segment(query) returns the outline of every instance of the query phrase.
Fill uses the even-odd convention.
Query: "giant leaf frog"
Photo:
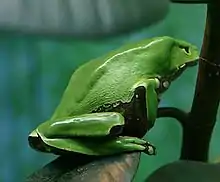
[[[104,56],[86,63],[77,69],[73,74],[59,104],[51,118],[37,127],[29,136],[29,142],[30,146],[39,151],[58,154],[67,153],[77,153],[89,155],[109,155],[126,152],[140,151],[150,155],[156,155],[156,147],[146,140],[142,139],[146,132],[152,128],[156,119],[158,106],[161,94],[165,92],[169,87],[170,83],[178,77],[188,67],[196,65],[198,58],[198,51],[197,47],[185,41],[166,36],[143,40],[139,42],[126,45]]]

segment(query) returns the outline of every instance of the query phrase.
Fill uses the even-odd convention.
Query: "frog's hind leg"
[[[124,118],[120,113],[114,112],[104,112],[100,113],[93,113],[87,114],[71,117],[65,118],[55,121],[48,121],[41,124],[36,130],[37,133],[41,135],[42,134],[47,138],[62,138],[83,137],[94,137],[113,136],[117,136],[122,133],[124,126],[125,123]]]
[[[124,137],[119,136],[121,137],[117,137],[106,139],[108,140],[101,138],[81,138],[67,139],[63,138],[55,139],[50,139],[44,138],[44,143],[51,147],[48,147],[48,152],[53,152],[53,148],[54,148],[56,153],[60,150],[61,152],[78,153],[89,155],[94,155],[98,156],[107,155],[111,155],[120,153],[131,152],[143,152],[149,155],[155,155],[156,153],[156,149],[153,145],[146,141],[142,139],[134,137],[130,137],[122,136]]]
[[[113,139],[106,141],[101,144],[102,145],[100,149],[98,147],[97,151],[98,150],[102,153],[103,150],[107,150],[107,154],[113,154],[127,152],[134,152],[136,151],[143,152],[149,155],[156,155],[156,149],[153,145],[146,141],[142,139],[136,137],[120,136]]]

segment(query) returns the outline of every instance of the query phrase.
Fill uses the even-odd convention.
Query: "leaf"
[[[210,0],[171,0],[171,2],[180,3],[196,4],[205,4],[210,2]]]
[[[214,164],[201,162],[189,161],[177,161],[166,165],[162,167],[157,170],[147,178],[146,182],[162,182],[160,181],[167,182],[219,182],[220,178],[220,163]]]
[[[62,1],[58,0],[39,0],[35,1],[21,0],[13,1],[15,0],[9,0],[5,1],[0,1],[0,30],[7,31],[5,32],[12,31],[31,34],[50,35],[60,35],[80,37],[96,37],[113,35],[125,32],[136,30],[136,29],[149,26],[164,18],[168,11],[169,0],[126,0],[66,0]]]

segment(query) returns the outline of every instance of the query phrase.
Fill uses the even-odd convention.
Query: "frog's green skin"
[[[91,61],[78,68],[73,74],[60,103],[56,110],[50,119],[39,126],[29,135],[29,143],[34,149],[45,152],[51,152],[59,154],[63,152],[75,152],[90,155],[109,155],[117,153],[136,151],[142,151],[150,155],[155,154],[155,147],[146,141],[141,139],[154,124],[157,116],[157,110],[159,101],[158,96],[166,90],[169,86],[171,81],[175,80],[186,68],[197,64],[198,52],[197,48],[193,45],[184,41],[165,36],[148,39],[140,42],[124,46],[117,50],[112,52],[105,56]]]

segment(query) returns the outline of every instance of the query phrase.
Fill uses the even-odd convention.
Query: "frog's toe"
[[[153,145],[146,141],[142,139],[134,137],[127,137],[123,136],[125,137],[118,137],[116,141],[115,140],[115,145],[120,146],[123,150],[128,151],[141,151],[149,155],[156,155],[156,147],[153,146]]]
[[[156,155],[157,151],[156,152],[156,147],[151,144],[148,142],[144,145],[145,147],[144,153],[148,154],[149,155]]]

